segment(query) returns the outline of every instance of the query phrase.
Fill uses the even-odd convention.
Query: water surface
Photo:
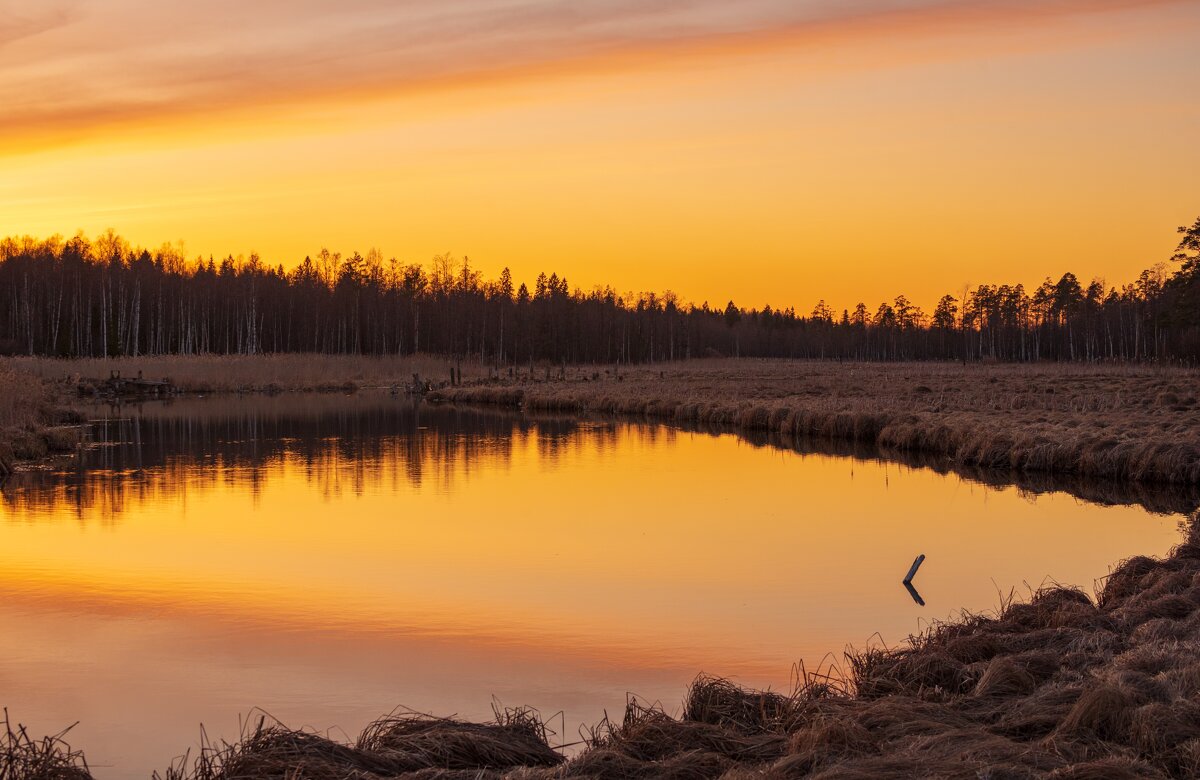
[[[895,644],[937,619],[996,607],[1002,596],[1053,580],[1091,587],[1117,560],[1136,554],[1163,554],[1178,541],[1179,515],[1090,503],[1057,491],[1039,495],[892,463],[753,445],[738,437],[608,421],[586,422],[414,405],[401,399],[365,394],[177,401],[167,405],[97,409],[96,445],[73,467],[19,476],[4,487],[0,528],[0,705],[40,733],[79,721],[70,741],[86,750],[100,777],[146,776],[198,741],[201,721],[211,736],[236,737],[240,716],[259,706],[292,726],[339,727],[349,734],[399,705],[443,715],[486,719],[495,703],[538,707],[566,742],[578,739],[578,726],[621,711],[629,692],[676,710],[687,684],[700,670],[729,676],[746,685],[787,689],[797,662],[812,668],[868,641]],[[917,605],[898,582],[918,552],[929,556],[915,581],[927,606]]]

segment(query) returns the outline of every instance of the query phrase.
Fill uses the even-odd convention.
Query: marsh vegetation
[[[222,393],[331,392],[352,392],[358,389],[402,387],[411,385],[414,373],[433,382],[448,384],[451,368],[462,371],[463,381],[476,381],[492,374],[476,362],[456,362],[444,357],[428,355],[381,356],[292,353],[261,355],[166,355],[137,357],[65,359],[38,357],[16,357],[3,360],[14,370],[24,372],[56,386],[67,395],[73,395],[79,382],[107,378],[112,371],[131,378],[140,372],[149,378],[168,378],[180,392],[195,394]]]
[[[62,404],[58,389],[27,372],[13,368],[0,362],[0,479],[10,475],[16,462],[40,459],[48,455],[72,452],[79,440],[81,417]]]
[[[713,423],[804,438],[861,442],[899,453],[926,453],[943,456],[962,466],[1075,475],[1101,479],[1192,484],[1200,483],[1200,376],[1195,369],[1126,365],[967,365],[924,363],[854,363],[807,361],[706,360],[659,366],[625,367],[574,373],[574,381],[540,381],[536,373],[525,381],[492,383],[439,390],[430,399],[515,406],[533,410],[611,413],[690,424]]]

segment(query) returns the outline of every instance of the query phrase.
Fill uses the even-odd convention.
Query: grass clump
[[[313,732],[290,729],[263,716],[256,718],[237,743],[203,744],[195,760],[186,755],[162,775],[160,780],[297,780],[302,777],[323,780],[373,780],[398,777],[469,778],[495,777],[514,768],[552,767],[562,763],[563,757],[549,746],[546,729],[536,712],[524,708],[499,712],[491,723],[472,723],[408,712],[387,716],[370,725],[352,746]]]
[[[10,720],[7,710],[3,711],[3,720],[0,724],[0,780],[89,780],[92,776],[82,753],[74,750],[63,739],[67,731],[39,739],[30,737],[25,727]]]

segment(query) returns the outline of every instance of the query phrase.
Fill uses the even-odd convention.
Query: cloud
[[[219,0],[182,4],[148,0],[83,0],[45,6],[35,14],[0,7],[0,100],[9,114],[0,138],[34,130],[48,136],[64,132],[86,133],[111,122],[275,104],[349,92],[400,90],[451,79],[495,78],[637,52],[667,56],[677,47],[797,45],[821,35],[854,36],[858,31],[918,33],[950,26],[1035,23],[1042,18],[1166,4],[1183,0],[741,0],[413,0],[399,3],[389,0]]]
[[[12,3],[0,4],[0,53],[7,45],[19,40],[40,34],[63,26],[70,21],[75,3],[61,2],[48,1],[36,9],[13,7]]]

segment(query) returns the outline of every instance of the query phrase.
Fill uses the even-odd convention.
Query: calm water
[[[581,725],[622,710],[628,692],[677,708],[687,683],[702,669],[760,687],[788,688],[795,662],[814,667],[849,644],[898,643],[933,619],[996,607],[1001,594],[1053,580],[1090,586],[1117,560],[1135,554],[1163,554],[1177,541],[1180,516],[1088,503],[1061,492],[1037,496],[887,463],[752,445],[737,437],[618,423],[583,423],[411,405],[389,396],[204,399],[122,410],[96,429],[97,445],[76,469],[19,476],[4,487],[0,527],[0,705],[41,734],[81,721],[71,733],[102,777],[146,776],[198,741],[202,720],[210,736],[236,737],[240,717],[257,705],[293,726],[339,727],[349,734],[399,705],[443,715],[486,719],[494,702],[538,707],[571,742]],[[919,607],[898,582],[918,552],[929,556],[915,582],[928,606]]]

